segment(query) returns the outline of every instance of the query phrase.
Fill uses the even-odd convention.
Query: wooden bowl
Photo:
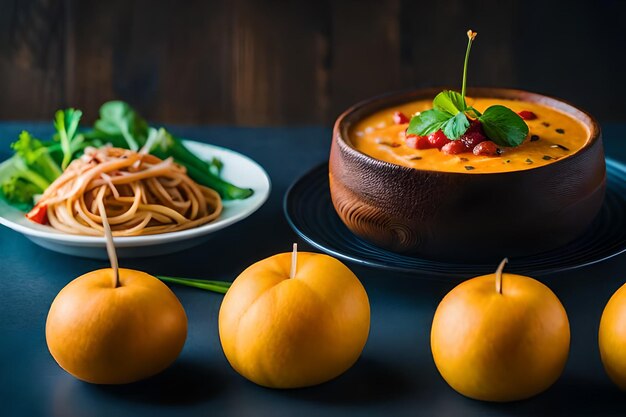
[[[432,99],[440,89],[425,89],[379,97],[359,103],[342,114],[335,123],[329,164],[330,188],[333,204],[342,221],[356,235],[376,245],[391,251],[438,259],[495,261],[505,256],[521,256],[553,249],[568,243],[585,231],[601,208],[606,186],[606,171],[600,127],[591,115],[561,100],[529,92],[507,89],[478,88],[468,90],[468,96],[510,99],[538,103],[558,109],[581,121],[590,130],[590,139],[586,145],[571,156],[537,168],[511,172],[475,174],[419,170],[379,160],[364,154],[354,148],[348,134],[351,126],[374,112],[419,99]]]

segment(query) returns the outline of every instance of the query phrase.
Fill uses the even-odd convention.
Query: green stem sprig
[[[464,62],[461,93],[449,90],[445,90],[436,95],[433,101],[433,108],[419,113],[412,117],[406,132],[409,135],[426,136],[441,130],[446,137],[451,140],[458,140],[466,133],[470,126],[470,118],[478,120],[481,124],[487,138],[499,145],[512,147],[520,145],[527,138],[529,130],[527,125],[519,115],[507,107],[500,105],[495,105],[488,108],[482,113],[466,103],[467,72],[471,47],[477,35],[473,30],[467,30],[468,42]]]
[[[477,35],[478,34],[470,29],[467,33],[468,38],[468,42],[464,61],[461,96],[465,101],[466,89],[467,69],[469,61],[470,52],[472,44]]]

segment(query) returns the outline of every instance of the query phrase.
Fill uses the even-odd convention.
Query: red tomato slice
[[[43,225],[48,224],[47,211],[47,205],[42,205],[36,204],[30,212],[26,214],[27,218],[32,221]]]

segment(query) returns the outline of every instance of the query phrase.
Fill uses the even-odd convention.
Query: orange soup
[[[420,100],[377,112],[355,124],[350,131],[350,140],[356,149],[374,158],[396,164],[418,169],[451,172],[480,173],[491,173],[524,170],[546,165],[575,153],[587,143],[591,134],[585,125],[568,115],[556,109],[534,103],[502,99],[478,98],[467,98],[467,104],[482,112],[487,108],[495,104],[503,105],[516,112],[529,111],[538,116],[533,120],[525,120],[529,127],[529,135],[519,147],[500,147],[501,154],[497,156],[477,156],[470,152],[453,155],[448,155],[436,149],[414,149],[405,144],[405,130],[409,124],[394,124],[393,113],[399,111],[410,117],[416,113],[432,108],[432,100]]]

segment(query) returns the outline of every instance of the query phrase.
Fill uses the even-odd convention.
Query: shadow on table
[[[469,399],[465,400],[474,403],[475,408],[479,408],[490,414],[501,413],[512,416],[529,416],[540,415],[563,416],[588,416],[611,415],[626,415],[626,395],[609,382],[601,384],[586,379],[571,377],[563,379],[543,393],[530,399],[511,403],[492,403],[476,401]]]
[[[345,405],[389,402],[413,392],[419,391],[419,388],[414,387],[416,381],[407,379],[401,371],[392,369],[377,361],[361,358],[352,368],[335,380],[313,387],[290,390],[270,390],[271,394],[309,402],[341,405]]]
[[[205,401],[220,394],[223,387],[223,382],[226,378],[216,376],[216,371],[198,363],[179,361],[163,372],[146,380],[124,385],[94,385],[89,387],[104,394],[122,398],[126,401],[155,404],[189,404]]]
[[[146,406],[158,410],[160,406],[179,406],[200,404],[222,394],[223,382],[227,379],[214,370],[199,363],[188,361],[178,361],[165,371],[151,378],[134,383],[122,385],[95,385],[77,380],[66,374],[59,372],[60,378],[55,382],[50,414],[56,417],[82,417],[107,415],[112,416],[120,414],[121,410],[133,410],[132,403],[137,404],[141,410]]]

